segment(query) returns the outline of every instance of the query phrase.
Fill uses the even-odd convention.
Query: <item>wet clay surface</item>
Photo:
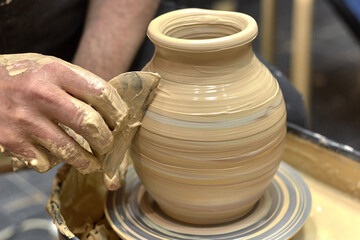
[[[253,53],[251,43],[257,32],[257,25],[251,17],[238,13],[204,11],[196,9],[186,9],[165,14],[154,20],[149,27],[148,36],[154,43],[156,50],[152,60],[144,70],[159,73],[162,78],[157,93],[144,118],[141,126],[135,138],[130,152],[136,171],[145,187],[164,212],[181,221],[199,224],[211,224],[230,221],[247,213],[270,183],[279,165],[286,131],[286,116],[284,100],[278,84],[271,74]]]

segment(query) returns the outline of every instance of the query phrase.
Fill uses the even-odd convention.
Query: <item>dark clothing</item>
[[[278,82],[283,94],[286,106],[287,114],[287,121],[302,127],[308,128],[308,121],[305,107],[302,95],[300,94],[280,70],[262,60],[262,62],[266,65]]]
[[[84,23],[87,9],[88,0],[16,0],[8,1],[7,5],[5,0],[0,0],[0,54],[9,53],[18,53],[33,52],[56,56],[68,61],[71,60],[77,47]]]
[[[8,4],[2,4],[7,0],[0,0],[0,54],[9,53],[16,53],[33,52],[56,56],[65,60],[71,61],[79,42],[85,20],[88,0],[13,0]],[[265,63],[278,81],[283,93],[286,105],[288,116],[288,121],[296,124],[300,126],[307,127],[307,122],[306,113],[302,98],[285,76],[276,68]],[[154,48],[149,39],[145,40],[134,61],[130,70],[141,70],[144,65],[150,60],[153,54]],[[191,7],[195,7],[194,3],[198,1],[180,0],[168,0],[161,2],[157,15],[184,7],[191,2]]]

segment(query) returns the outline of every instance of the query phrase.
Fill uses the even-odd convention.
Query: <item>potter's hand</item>
[[[15,157],[15,162],[19,167],[28,166],[40,172],[47,171],[59,161],[67,162],[83,173],[87,173],[100,170],[101,165],[95,156],[104,154],[112,147],[113,137],[111,131],[120,127],[121,121],[126,115],[128,108],[112,86],[99,77],[81,68],[56,58],[31,53],[26,54],[0,55],[0,153],[5,150]],[[60,128],[59,124],[64,125],[72,129],[84,138],[89,144],[94,156],[83,148],[71,137]]]

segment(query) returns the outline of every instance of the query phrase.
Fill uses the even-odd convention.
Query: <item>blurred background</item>
[[[272,63],[294,83],[293,78],[307,74],[303,72],[309,71],[308,76],[301,76],[298,80],[302,82],[307,78],[309,83],[308,88],[308,96],[304,96],[308,108],[309,128],[314,131],[338,142],[349,145],[358,150],[360,149],[360,39],[360,0],[310,0],[297,1],[281,0],[225,0],[221,1],[214,1],[213,6],[222,9],[233,9],[251,15],[259,23],[259,34],[254,43],[254,50],[261,56]],[[273,46],[273,57],[269,59],[265,56],[268,50],[263,47],[261,42],[265,33],[262,24],[269,24],[269,20],[266,22],[262,21],[262,17],[269,15],[272,5],[274,1],[274,19],[273,44],[268,37],[269,47]],[[304,60],[299,61],[300,65],[307,61],[310,66],[299,66],[295,76],[292,64],[299,59],[294,59],[294,51],[309,51],[308,61],[306,53],[302,53]],[[305,37],[309,37],[309,49],[303,40],[294,39],[295,30]],[[345,11],[351,11],[359,15],[353,19],[349,12],[345,18]],[[299,11],[298,22],[294,21],[296,11]],[[296,24],[308,29],[294,29]],[[350,9],[342,9],[348,2]],[[304,36],[308,31],[310,36]],[[308,20],[310,25],[305,25]],[[312,21],[308,19],[312,16]],[[298,9],[303,7],[304,10]],[[300,92],[302,93],[301,85]]]
[[[346,11],[359,11],[360,0],[290,0],[227,0],[215,1],[199,0],[187,1],[177,0],[181,4],[188,4],[192,7],[212,8],[237,11],[251,15],[259,23],[259,34],[254,43],[254,48],[257,53],[275,66],[292,81],[296,80],[301,92],[305,91],[304,95],[309,117],[309,129],[338,142],[349,145],[360,151],[360,51],[359,42],[360,36],[359,25],[359,18],[350,18],[340,9],[343,3],[350,2],[356,3]],[[0,174],[0,240],[11,239],[54,239],[55,229],[49,225],[50,219],[44,208],[51,189],[52,180],[56,172],[56,168],[45,174],[39,174],[29,170],[16,173]],[[32,224],[28,225],[27,219],[31,219]],[[38,230],[28,230],[32,226]]]

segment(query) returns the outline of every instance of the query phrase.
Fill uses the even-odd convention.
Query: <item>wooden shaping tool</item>
[[[160,81],[160,77],[158,74],[146,72],[129,72],[120,75],[114,78],[109,82],[117,91],[121,97],[126,103],[128,106],[128,112],[126,121],[123,128],[113,132],[114,138],[114,142],[112,148],[105,155],[101,157],[102,163],[102,168],[105,173],[110,179],[114,177],[120,166],[124,158],[126,152],[140,124],[143,117],[155,94],[155,91]]]

